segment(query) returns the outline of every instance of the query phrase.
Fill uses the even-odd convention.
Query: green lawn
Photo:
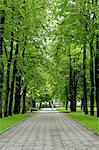
[[[99,117],[98,119],[95,115],[94,117],[89,115],[85,115],[84,112],[78,112],[74,113],[71,113],[67,115],[78,121],[83,125],[95,132],[99,134]]]
[[[57,108],[56,109],[56,110],[62,113],[70,113],[71,111],[68,107],[68,109],[67,111],[65,107],[59,107]],[[77,111],[79,112],[83,112],[82,111],[80,107],[77,107]]]
[[[70,111],[70,109],[66,110],[65,107],[59,107],[57,108],[56,109],[56,110],[62,113],[69,113]]]
[[[30,116],[32,114],[16,114],[18,115],[9,116],[4,118],[0,118],[0,132],[5,130],[20,122],[24,119]]]

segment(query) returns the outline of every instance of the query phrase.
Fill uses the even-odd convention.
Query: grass
[[[67,115],[78,121],[80,122],[78,123],[80,123],[89,129],[98,134],[99,134],[99,118],[98,118],[95,116],[85,115],[84,112],[75,112],[77,113],[73,112],[72,114],[72,112],[69,114]]]
[[[61,113],[69,113],[70,111],[70,109],[66,110],[65,107],[59,107],[55,109]]]
[[[68,107],[68,109],[67,111],[65,107],[59,107],[57,108],[56,109],[56,110],[62,113],[70,113],[71,111]],[[81,108],[79,107],[77,107],[77,111],[82,112]]]
[[[16,114],[18,115],[9,116],[5,118],[4,116],[4,118],[0,118],[0,132],[1,132],[7,129],[12,127],[13,126],[17,124],[26,118],[32,115],[30,114]]]

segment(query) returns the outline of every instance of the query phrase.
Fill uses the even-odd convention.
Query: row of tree
[[[47,1],[46,3],[42,1],[39,2],[30,0],[28,1],[24,0],[20,0],[20,1],[15,0],[9,1],[4,0],[0,1],[0,116],[2,119],[3,113],[6,118],[8,115],[17,114],[21,112],[24,114],[26,110],[26,92],[28,97],[32,90],[33,90],[33,95],[39,97],[42,92],[42,90],[40,91],[41,87],[44,85],[45,81],[44,77],[42,74],[42,66],[44,62],[44,57],[43,52],[41,47],[44,43],[42,38],[41,31],[42,29],[43,31],[43,25],[45,21],[44,18],[46,17],[46,13]],[[41,41],[37,40],[41,38]]]
[[[56,67],[55,72],[57,72],[58,76],[58,78],[56,78],[56,91],[59,90],[58,95],[59,97],[64,99],[63,93],[65,93],[66,97],[66,110],[68,105],[68,101],[70,101],[70,107],[71,111],[76,111],[76,105],[77,99],[81,99],[82,103],[83,109],[85,112],[85,114],[88,114],[88,107],[90,107],[90,111],[91,115],[94,115],[94,106],[96,106],[97,112],[97,117],[99,117],[99,23],[98,16],[99,18],[98,9],[98,2],[97,0],[85,1],[87,0],[81,1],[80,0],[74,1],[70,1],[66,0],[68,1],[57,2],[55,5],[54,11],[52,8],[52,15],[54,22],[54,28],[52,32],[53,38],[52,36],[52,40],[55,39],[55,42],[52,44],[54,56],[53,61],[54,59],[54,64]],[[60,93],[61,90],[61,95]]]
[[[97,113],[97,117],[99,117],[99,32],[98,9],[98,0],[83,1],[79,0],[74,1],[72,0],[52,1],[54,0],[47,1],[43,1],[21,0],[20,1],[14,0],[10,1],[2,0],[0,3],[0,118],[4,113],[4,117],[7,117],[8,115],[17,114],[21,112],[25,113],[27,107],[29,102],[30,104],[29,98],[41,103],[41,102],[46,100],[50,101],[54,99],[59,99],[63,101],[63,103],[65,98],[66,108],[67,110],[68,106],[68,102],[70,102],[70,107],[71,111],[76,111],[76,104],[78,99],[81,99],[82,103],[82,107],[86,114],[88,114],[88,108],[90,104],[90,109],[91,115],[94,115],[94,107],[96,104]]]

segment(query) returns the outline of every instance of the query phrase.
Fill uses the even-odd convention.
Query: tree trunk
[[[3,46],[3,36],[2,36],[4,29],[5,15],[5,13],[2,9],[0,12],[0,118],[2,118],[2,92],[3,84],[3,80],[4,68],[2,60]]]
[[[73,85],[73,111],[76,112],[76,98],[77,90],[77,86],[76,75],[76,71],[74,70]],[[74,65],[75,63],[75,57],[74,59]]]
[[[84,47],[83,52],[83,73],[84,71],[83,76],[83,96],[84,104],[84,108],[85,114],[88,114],[88,110],[87,101],[87,94],[86,81],[86,43],[85,41],[84,45],[83,49]]]
[[[81,98],[81,110],[85,111],[84,110],[84,103],[83,105],[84,101],[83,103],[83,98]]]
[[[40,102],[40,106],[38,107],[42,108],[42,102]]]
[[[13,68],[13,72],[11,84],[10,98],[9,107],[9,115],[13,116],[12,115],[12,111],[13,101],[14,87],[15,76],[17,71],[16,65],[17,63],[17,58],[19,50],[19,47],[17,42],[16,46],[15,57]]]
[[[12,62],[13,48],[13,32],[11,32],[11,45],[10,54],[7,67],[7,71],[6,82],[6,91],[5,104],[4,117],[7,117],[9,115],[7,114],[8,108],[8,100],[10,88],[9,85],[10,71],[11,62]]]
[[[66,110],[68,110],[68,103],[69,99],[68,94],[67,86],[65,86],[66,94]]]
[[[22,101],[23,103],[22,114],[25,114],[26,110],[25,103],[26,91],[26,86],[22,88],[24,89],[21,91],[23,91],[22,94]]]
[[[35,108],[36,107],[36,103],[34,99],[32,101],[32,107]]]
[[[72,75],[72,71],[71,58],[70,50],[69,49],[69,53],[70,65],[70,108],[72,112],[73,110],[73,94],[72,96],[73,92],[73,86]]]
[[[18,75],[16,77],[16,85],[15,98],[14,110],[14,114],[19,114],[20,112],[20,100],[21,86],[21,77],[22,76]]]
[[[99,33],[97,33],[96,38],[96,51],[95,64],[95,75],[96,77],[95,76],[96,84],[96,101],[97,113],[97,117],[99,117]]]
[[[24,91],[26,87],[26,85],[24,88],[24,78],[21,73],[22,79],[22,104],[23,102],[22,114],[26,113],[25,112],[25,105],[24,92],[26,91]],[[26,42],[25,40],[24,48],[22,52],[22,64],[24,67],[24,60],[25,50]]]
[[[72,75],[73,70],[72,72],[71,58],[71,54],[69,57],[70,57],[70,108],[72,112],[76,112],[76,101],[77,87],[76,75],[76,71],[74,69],[74,74]],[[74,58],[74,62],[75,64],[75,60]]]
[[[96,25],[96,32],[97,30],[96,37],[96,51],[95,64],[95,75],[96,89],[96,103],[97,113],[97,117],[99,117],[99,31],[98,33],[99,27],[99,23],[97,22]],[[98,9],[98,0],[95,0],[96,6],[97,11]],[[97,20],[98,21],[97,15],[96,17],[96,22]]]
[[[76,112],[76,101],[77,89],[77,83],[78,83],[76,79],[75,80],[73,91],[74,89],[73,93],[74,92],[73,98],[74,96],[73,101],[73,111]]]
[[[93,117],[94,115],[94,74],[93,61],[93,49],[94,51],[93,42],[93,38],[90,43],[90,72],[91,86],[91,90],[90,103],[90,110],[91,108],[90,113]]]

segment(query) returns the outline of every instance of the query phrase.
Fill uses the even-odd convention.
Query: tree
[[[18,41],[17,40],[16,45],[15,58],[13,66],[13,72],[11,84],[11,89],[10,96],[9,109],[9,115],[13,116],[12,115],[12,110],[13,100],[14,88],[15,76],[17,71],[16,64],[17,66],[16,62],[17,64],[17,60],[19,49]]]
[[[95,64],[95,73],[96,87],[96,101],[97,113],[97,117],[99,117],[99,30],[98,32],[99,28],[99,24],[97,18],[98,20],[98,15],[96,14],[95,13],[96,17],[96,51]],[[95,6],[97,7],[95,7],[98,11],[98,1],[96,0],[95,2]]]
[[[2,94],[3,82],[4,70],[3,61],[2,63],[3,53],[3,37],[4,27],[5,17],[5,13],[4,9],[1,9],[0,12],[0,118],[2,118]]]
[[[6,93],[5,104],[4,117],[7,117],[8,113],[7,115],[8,111],[7,113],[8,109],[8,102],[10,87],[9,87],[10,73],[10,69],[12,60],[13,50],[13,32],[11,32],[11,41],[10,54],[8,61],[7,69],[6,80]]]

